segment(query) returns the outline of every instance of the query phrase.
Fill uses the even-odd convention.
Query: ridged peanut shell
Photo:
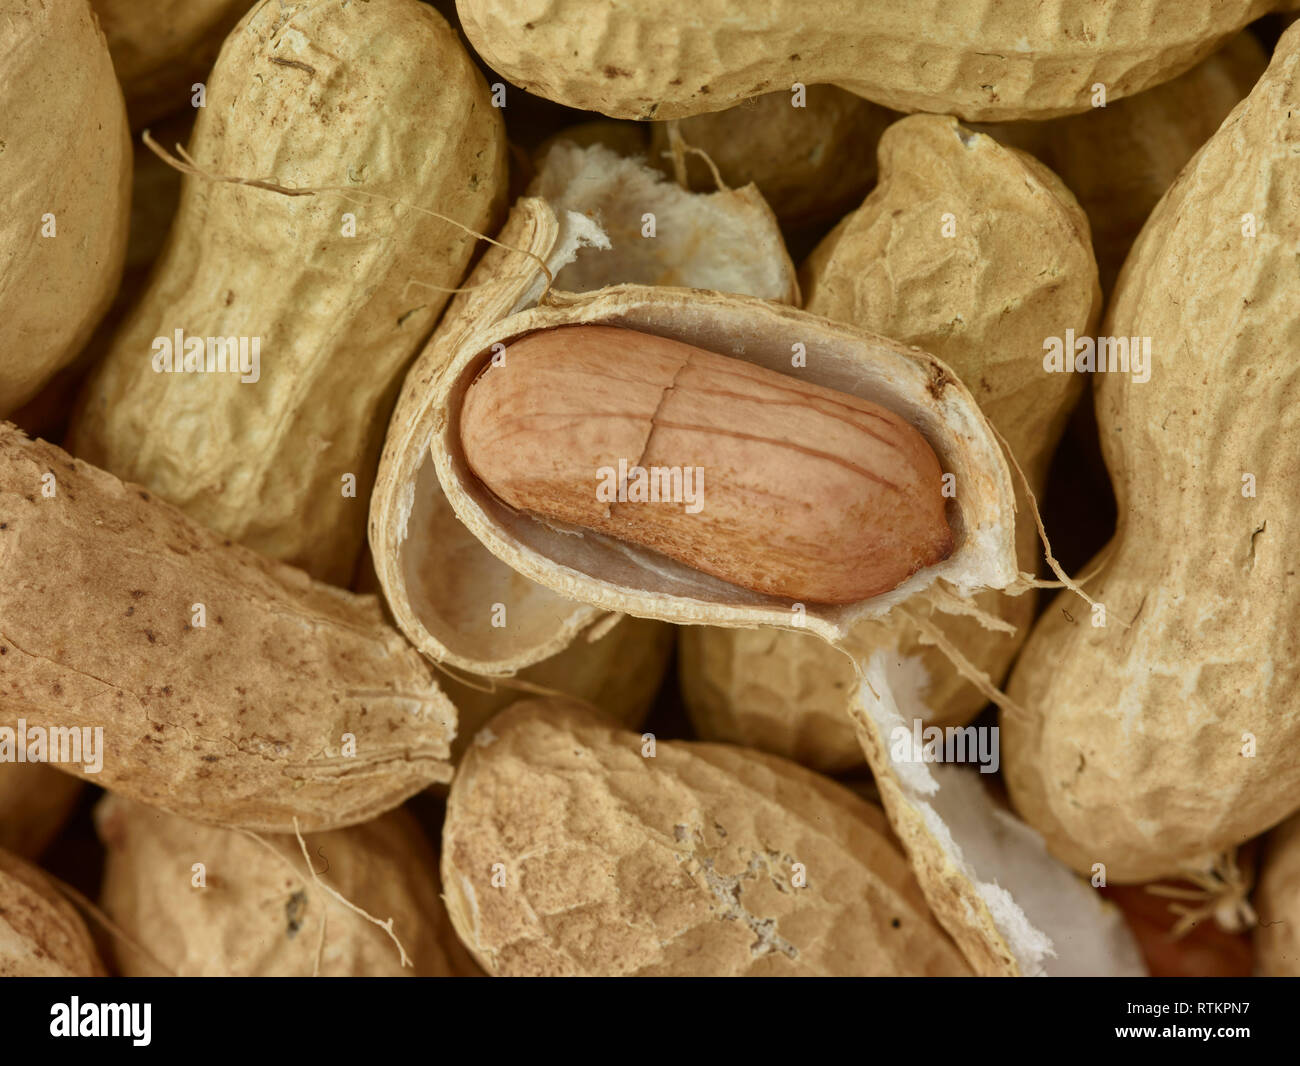
[[[751,96],[804,84],[830,83],[896,110],[948,113],[972,120],[1043,118],[1087,109],[1094,83],[1104,82],[1112,99],[1128,95],[1178,75],[1251,20],[1279,6],[1277,0],[1224,0],[1210,5],[1161,0],[1133,3],[1122,0],[1004,0],[998,4],[898,3],[893,0],[773,0],[755,12],[725,0],[460,0],[456,4],[466,35],[483,59],[512,83],[559,103],[620,118],[671,119],[726,109]]]
[[[769,755],[720,745],[660,741],[653,758],[643,757],[641,735],[616,729],[560,701],[528,701],[499,714],[470,750],[453,785],[444,827],[442,869],[448,907],[456,931],[486,970],[493,975],[786,976],[811,975],[965,975],[967,965],[930,916],[878,809],[828,780]],[[795,886],[795,863],[802,864],[807,884]]]
[[[236,830],[203,825],[110,794],[95,808],[96,829],[107,851],[100,905],[131,940],[115,940],[115,968],[122,976],[313,977],[320,949],[319,976],[359,977],[468,975],[477,970],[452,931],[439,894],[437,859],[414,817],[397,809],[359,826],[305,836],[308,854],[321,883],[381,921],[389,921],[412,966],[403,966],[401,951],[385,931],[338,901],[311,879],[296,836],[279,834],[256,839]],[[202,864],[203,887],[196,887],[194,864]]]
[[[141,802],[206,822],[274,832],[338,827],[369,820],[450,773],[449,746],[457,718],[425,662],[384,619],[378,601],[311,581],[306,574],[231,543],[148,493],[0,423],[0,646],[0,723],[13,728],[21,716],[32,727],[102,728],[102,769],[88,774],[80,763],[59,767]],[[345,753],[346,733],[355,737],[355,755]]]
[[[1294,420],[1294,353],[1300,349],[1300,303],[1296,298],[1296,250],[1300,242],[1300,28],[1282,37],[1264,78],[1184,170],[1148,220],[1120,276],[1103,333],[1151,339],[1153,366],[1145,384],[1119,372],[1097,376],[1097,412],[1103,450],[1116,492],[1119,526],[1087,590],[1107,610],[1104,627],[1072,603],[1053,605],[1036,626],[1011,677],[1010,695],[1028,713],[1003,715],[1004,767],[1013,802],[1057,854],[1081,872],[1104,862],[1110,881],[1143,881],[1176,874],[1263,832],[1300,807],[1300,702],[1300,620],[1292,575],[1300,540],[1300,489],[1291,462],[1300,440]]]
[[[4,129],[0,141],[0,385],[0,418],[20,407],[77,354],[110,304],[120,277],[126,248],[131,176],[131,148],[122,98],[102,32],[86,0],[0,0],[0,108]]]
[[[806,310],[919,347],[943,360],[969,386],[981,409],[1007,442],[1040,499],[1050,457],[1083,383],[1081,375],[1045,374],[1042,365],[1044,337],[1091,330],[1101,306],[1086,220],[1068,188],[1039,162],[943,117],[916,115],[894,123],[880,140],[880,183],[859,208],[843,219],[805,262],[802,274]],[[856,688],[852,665],[843,655],[804,633],[761,634],[697,626],[682,633],[683,693],[702,738],[757,746],[828,772],[860,765],[864,759],[845,710]],[[945,653],[925,644],[909,621],[892,615],[859,641],[920,662],[927,676],[927,720],[940,725],[969,721],[987,702],[986,696],[957,671]],[[1003,678],[1033,619],[1034,596],[977,595],[978,606],[1018,630],[1014,634],[986,628],[973,618],[937,615],[933,620],[964,656],[997,683]],[[1017,550],[1021,570],[1036,572],[1039,546],[1037,531],[1023,493],[1018,493]],[[929,616],[931,608],[917,600],[907,610]],[[952,236],[945,236],[944,215],[951,215]]]
[[[231,32],[216,62],[188,151],[209,174],[271,180],[285,186],[322,190],[306,196],[187,175],[172,233],[144,294],[86,388],[69,443],[74,454],[149,488],[214,530],[336,584],[347,585],[364,536],[366,508],[387,418],[403,372],[428,333],[474,251],[475,237],[428,212],[439,212],[476,231],[489,226],[505,190],[506,160],[503,126],[481,77],[450,27],[428,6],[412,0],[339,3],[258,4]],[[246,383],[236,373],[155,373],[154,339],[173,338],[177,329],[192,337],[261,338],[260,378]],[[345,475],[355,476],[355,494],[345,494]],[[348,215],[355,216],[355,236],[347,235]]]
[[[0,848],[0,977],[98,977],[106,974],[90,935],[80,915],[41,870]]]

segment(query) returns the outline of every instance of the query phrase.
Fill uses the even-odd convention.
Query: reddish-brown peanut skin
[[[865,400],[676,341],[617,327],[581,325],[540,331],[511,342],[500,365],[488,364],[468,390],[461,411],[460,438],[470,469],[495,495],[516,509],[606,534],[649,548],[740,587],[793,600],[849,604],[887,591],[950,553],[953,541],[945,518],[939,459],[919,432],[896,414]],[[629,470],[639,467],[703,471],[703,486],[694,509],[688,500],[607,502],[596,492],[605,471],[618,471],[621,460]]]

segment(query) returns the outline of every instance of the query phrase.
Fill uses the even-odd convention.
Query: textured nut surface
[[[1041,616],[1012,675],[1009,693],[1028,713],[1002,716],[1004,767],[1013,803],[1057,855],[1082,872],[1103,861],[1111,881],[1142,881],[1167,876],[1261,833],[1300,807],[1300,657],[1295,653],[1300,626],[1294,571],[1300,539],[1300,485],[1293,467],[1300,436],[1295,420],[1295,354],[1300,348],[1295,272],[1300,224],[1300,27],[1292,27],[1280,41],[1267,73],[1180,176],[1150,217],[1121,274],[1102,333],[1151,339],[1153,368],[1145,384],[1122,372],[1097,375],[1097,411],[1103,449],[1118,499],[1118,528],[1088,592],[1107,609],[1105,627],[1054,606]]]
[[[463,272],[476,243],[471,234],[429,214],[436,211],[480,232],[489,226],[505,184],[505,134],[486,87],[452,30],[430,7],[412,0],[343,4],[300,1],[255,6],[228,37],[209,81],[207,106],[199,111],[189,150],[199,166],[216,175],[272,179],[285,186],[322,190],[303,196],[187,175],[174,228],[148,288],[87,386],[69,444],[74,454],[155,491],[207,526],[335,584],[348,585],[365,532],[366,508],[388,414],[405,370]],[[174,338],[178,329],[187,338],[241,338],[261,346],[257,381],[243,381],[240,374],[154,372],[155,340]]]
[[[307,873],[300,845],[294,835],[277,834],[257,840],[235,830],[202,825],[110,795],[95,810],[96,829],[108,852],[100,901],[105,911],[153,960],[123,941],[115,947],[116,970],[124,976],[312,976],[320,949],[320,976],[452,976],[477,970],[450,928],[439,893],[436,857],[415,820],[405,810],[395,810],[360,826],[304,837],[319,880],[380,921],[389,921],[413,966],[403,968],[399,949],[382,929],[329,896]],[[196,887],[194,864],[202,864],[204,887]]]
[[[495,719],[467,754],[452,788],[443,838],[443,882],[454,927],[490,974],[507,975],[960,975],[969,972],[959,953],[930,917],[906,862],[890,838],[881,812],[842,787],[783,760],[723,745],[661,742],[654,758],[643,758],[641,735],[617,730],[558,700],[517,703]],[[794,887],[794,863],[803,863],[807,884]],[[492,886],[495,863],[503,864],[505,887]]]
[[[86,977],[103,976],[105,971],[84,923],[76,911],[41,870],[0,848],[0,977]]]
[[[1280,5],[1277,0],[1225,0],[1207,5],[1177,0],[1012,0],[954,5],[946,0],[770,0],[754,12],[726,0],[457,0],[464,31],[486,62],[516,85],[560,103],[621,118],[669,119],[725,109],[748,97],[802,84],[831,83],[897,110],[948,113],[969,119],[1043,118],[1087,109],[1094,84],[1102,82],[1113,100],[1176,76],[1249,21]]]
[[[938,459],[924,438],[907,421],[878,405],[669,339],[615,327],[575,326],[531,334],[510,344],[502,366],[488,365],[468,389],[461,414],[461,440],[471,469],[496,495],[514,508],[640,544],[743,588],[797,600],[845,604],[887,591],[951,552]],[[698,498],[610,502],[597,492],[604,471],[667,469],[692,478]]]
[[[73,358],[109,304],[120,276],[126,244],[131,174],[131,149],[122,97],[104,39],[86,0],[0,0],[0,114],[3,118],[0,153],[0,399],[0,416],[5,416],[29,400],[54,373]]]
[[[419,655],[384,621],[378,602],[313,582],[303,573],[226,541],[149,494],[0,423],[0,649],[0,724],[103,729],[103,768],[89,779],[123,795],[204,821],[284,833],[297,817],[303,828],[330,828],[367,820],[451,772],[447,758],[456,715]],[[341,751],[348,733],[356,738],[354,758]],[[195,605],[202,605],[204,626],[196,626]]]

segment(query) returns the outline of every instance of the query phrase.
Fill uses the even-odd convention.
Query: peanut
[[[86,1],[0,0],[0,105],[4,126],[0,147],[0,260],[4,263],[0,297],[0,418],[19,408],[77,354],[108,307],[121,274],[127,234],[131,155],[125,110],[104,38]]]
[[[1077,601],[1048,609],[1035,628],[1012,675],[1009,694],[1027,713],[1002,715],[1004,767],[1013,803],[1057,855],[1081,872],[1104,863],[1111,883],[1170,877],[1262,832],[1300,807],[1300,661],[1294,653],[1300,618],[1293,589],[1300,495],[1292,458],[1300,439],[1294,420],[1294,356],[1300,337],[1293,279],[1299,230],[1293,205],[1300,200],[1300,29],[1293,26],[1281,40],[1266,74],[1182,173],[1149,218],[1124,267],[1102,331],[1108,336],[1151,339],[1150,380],[1123,373],[1100,374],[1096,386],[1099,429],[1119,508],[1117,535],[1096,562],[1088,593],[1105,610],[1076,615]]]
[[[312,582],[305,574],[234,545],[136,486],[129,486],[44,442],[28,442],[10,425],[0,424],[0,644],[0,726],[101,730],[99,770],[87,772],[89,757],[60,767],[134,799],[199,820],[274,832],[341,827],[373,817],[451,772],[447,757],[456,714],[433,680],[430,668],[384,621],[377,601]]]
[[[1066,186],[1037,161],[943,117],[916,115],[892,124],[880,142],[880,183],[859,208],[841,221],[805,262],[801,273],[808,311],[917,345],[946,362],[971,388],[989,421],[1000,431],[1040,499],[1053,449],[1083,383],[1082,375],[1043,373],[1043,338],[1073,330],[1081,336],[1093,330],[1101,302],[1085,217]],[[681,635],[683,692],[702,739],[751,744],[829,773],[862,764],[864,757],[845,710],[856,696],[855,670],[847,658],[808,634],[694,627]],[[963,724],[985,707],[988,698],[956,670],[945,653],[925,645],[912,625],[897,617],[860,641],[860,648],[883,647],[924,670],[927,722],[934,725]],[[969,617],[938,617],[934,621],[967,659],[999,683],[1033,620],[1034,597],[986,593],[976,598],[982,609],[1016,627],[1015,635],[989,629]],[[1036,528],[1022,494],[1016,531],[1020,569],[1036,571],[1039,547]],[[908,609],[928,616],[932,610],[918,599]]]
[[[570,702],[529,700],[498,715],[470,749],[452,787],[443,835],[442,881],[453,926],[487,972],[494,975],[963,975],[969,972],[956,949],[931,919],[905,861],[890,837],[880,810],[827,779],[768,755],[719,745],[660,742],[652,759],[644,756],[643,737],[603,724]]]
[[[915,427],[879,405],[653,335],[599,326],[573,326],[525,336],[509,345],[503,369],[488,365],[468,388],[461,414],[460,438],[470,467],[496,495],[518,510],[605,533],[654,550],[743,588],[796,600],[847,604],[886,592],[920,569],[949,556],[953,541],[944,514],[939,461]],[[603,470],[678,470],[680,484],[694,473],[695,487],[675,490],[697,498],[637,507],[633,488],[613,502],[599,489]]]
[[[1174,0],[1130,4],[1117,0],[1057,0],[1048,10],[1037,0],[917,7],[890,0],[772,0],[752,22],[738,17],[733,0],[644,0],[615,6],[593,0],[540,5],[529,0],[457,0],[465,34],[489,65],[514,83],[557,102],[619,118],[670,119],[725,109],[756,95],[800,84],[830,83],[896,110],[950,113],[971,120],[1044,118],[1088,109],[1096,83],[1103,83],[1114,100],[1179,75],[1249,21],[1283,4],[1276,0],[1228,0],[1205,7]]]
[[[305,837],[307,851],[319,881],[307,874],[302,850],[294,836],[278,835],[260,841],[237,831],[199,824],[110,795],[95,808],[96,828],[107,850],[100,905],[130,939],[115,943],[115,969],[123,976],[436,976],[469,975],[477,969],[453,933],[439,895],[437,861],[416,820],[404,810],[394,810],[363,825]],[[402,948],[381,929],[325,892],[324,884],[380,921],[392,921],[392,932]],[[402,965],[403,950],[412,965]]]
[[[87,928],[77,912],[42,871],[10,853],[0,849],[0,977],[98,977],[106,974]]]
[[[403,373],[466,267],[475,245],[473,235],[429,213],[437,212],[477,231],[489,225],[505,187],[505,134],[482,79],[446,22],[418,0],[342,4],[299,1],[254,6],[226,39],[190,140],[189,154],[209,173],[317,191],[307,195],[187,175],[174,227],[149,286],[87,386],[69,441],[74,454],[151,489],[208,527],[335,584],[348,584],[365,532],[365,509],[388,415]],[[204,372],[180,359],[165,362],[179,332],[187,346],[198,340]],[[206,370],[232,339],[245,359],[239,372]]]

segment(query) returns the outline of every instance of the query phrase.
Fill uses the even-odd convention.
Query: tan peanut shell
[[[678,129],[685,145],[705,152],[726,184],[735,187],[754,182],[784,226],[796,228],[833,220],[857,205],[876,179],[876,146],[886,126],[897,116],[868,101],[830,85],[807,86],[802,99],[785,90],[750,98],[726,110],[680,120]],[[684,152],[680,161],[674,157],[668,123],[653,123],[650,156],[659,167],[671,166],[678,179],[703,192],[716,187],[713,171],[699,155]]]
[[[1087,214],[1104,291],[1110,293],[1125,258],[1148,215],[1194,153],[1215,132],[1231,110],[1249,93],[1268,63],[1266,55],[1252,32],[1242,31],[1220,50],[1174,80],[1076,115],[1039,123],[994,124],[983,130],[1011,145],[1031,152],[1061,176]]]
[[[1258,885],[1253,903],[1260,922],[1253,937],[1259,970],[1264,976],[1285,977],[1300,977],[1300,817],[1292,817],[1278,827],[1268,836]]]
[[[925,440],[908,422],[878,404],[651,333],[603,326],[570,326],[527,334],[508,345],[500,365],[489,363],[467,388],[458,414],[460,442],[470,469],[495,496],[519,512],[656,551],[686,566],[748,590],[799,601],[846,604],[884,593],[951,553],[939,462]],[[610,483],[630,467],[643,479],[617,489]]]
[[[629,729],[639,728],[653,704],[675,645],[677,627],[654,620],[619,616],[612,626],[592,626],[558,654],[519,671],[513,678],[497,679],[486,677],[454,680],[454,671],[440,677],[440,683],[458,711],[457,734],[452,746],[453,761],[458,762],[473,740],[474,735],[495,713],[536,691],[549,691],[582,701],[611,723]]]
[[[455,515],[428,460],[435,419],[428,400],[437,379],[469,332],[537,302],[546,283],[537,259],[546,261],[559,289],[574,292],[599,289],[619,281],[745,292],[788,303],[799,299],[794,271],[772,212],[754,188],[705,195],[689,193],[639,161],[622,158],[601,145],[582,147],[561,142],[550,149],[529,195],[516,203],[496,245],[488,249],[407,377],[391,423],[371,504],[370,543],[376,571],[397,624],[416,647],[434,660],[480,674],[507,676],[560,652],[591,627],[608,624],[610,613],[580,605],[523,577],[489,552]],[[644,238],[647,213],[656,219],[655,239]]]
[[[453,784],[443,835],[442,873],[449,913],[459,936],[491,975],[731,976],[740,975],[964,975],[969,971],[958,952],[930,917],[905,860],[889,836],[881,811],[825,778],[761,753],[719,745],[661,741],[648,759],[639,734],[618,730],[561,701],[528,701],[506,710],[478,735]]]
[[[10,425],[0,424],[0,644],[0,726],[102,729],[102,769],[88,775],[81,764],[60,763],[60,768],[147,804],[202,821],[273,832],[334,828],[368,820],[450,773],[449,747],[456,713],[434,681],[429,667],[384,620],[378,603],[322,584],[207,530],[138,486],[123,483],[44,442],[29,442]],[[355,738],[355,755],[343,750],[349,734]]]
[[[175,226],[147,290],[87,387],[70,440],[73,453],[153,490],[212,529],[336,584],[348,584],[364,536],[366,507],[387,417],[404,369],[427,335],[474,249],[475,237],[427,212],[438,212],[478,231],[489,225],[505,187],[505,145],[500,115],[454,33],[436,13],[416,0],[372,0],[366,4],[259,4],[231,32],[213,71],[188,151],[210,174],[261,179],[316,192],[308,196],[187,175]],[[257,338],[262,356],[256,382],[234,373],[163,373],[154,370],[156,338],[173,339],[177,330],[196,338]]]
[[[279,834],[256,839],[236,830],[207,826],[110,795],[95,810],[96,829],[107,851],[100,905],[127,937],[114,940],[115,968],[122,976],[292,977],[329,976],[371,977],[468,975],[477,969],[451,930],[439,892],[437,859],[417,822],[406,810],[394,810],[362,825],[303,837],[320,884],[309,874],[296,836]],[[383,923],[392,920],[392,931],[412,965],[402,966],[402,952],[385,931],[326,892],[321,883]]]
[[[847,216],[813,252],[802,271],[806,310],[920,347],[945,361],[971,390],[985,415],[1004,437],[1040,499],[1052,451],[1083,383],[1081,375],[1045,374],[1042,363],[1044,338],[1091,330],[1101,305],[1086,220],[1067,188],[1037,161],[943,117],[917,115],[900,120],[888,129],[880,144],[880,183],[858,210]],[[704,739],[752,744],[829,772],[859,765],[864,757],[843,709],[856,690],[853,667],[844,656],[804,633],[762,634],[697,626],[682,633],[682,686],[692,720]],[[894,615],[862,640],[919,663],[927,675],[926,717],[938,725],[967,722],[987,703],[985,695],[958,673],[945,653],[926,644],[908,620]],[[978,606],[1017,629],[1015,634],[985,628],[977,619],[953,616],[935,621],[972,665],[1000,682],[1033,619],[1033,596],[978,595]],[[1017,529],[1018,565],[1028,573],[1037,569],[1038,537],[1027,502],[1021,493]],[[918,601],[907,609],[928,616],[930,608]]]
[[[131,155],[125,110],[104,39],[87,0],[0,0],[0,114],[4,115],[0,161],[0,418],[20,407],[75,356],[110,303],[120,277],[126,244],[131,173]]]
[[[60,370],[31,400],[8,417],[30,436],[62,441],[74,412],[76,398],[91,369],[110,348],[114,332],[133,307],[146,287],[151,269],[161,253],[177,209],[182,177],[137,137],[133,155],[129,230],[121,281],[112,302],[94,332],[72,362]],[[154,138],[169,149],[188,140],[196,112],[189,108],[150,127]]]
[[[105,34],[133,127],[138,128],[191,103],[194,83],[205,83],[224,38],[255,2],[251,0],[91,0]]]
[[[106,974],[88,930],[78,913],[43,872],[12,853],[0,849],[0,977],[98,977]]]
[[[27,859],[37,858],[55,837],[71,813],[83,787],[82,781],[50,764],[3,762],[0,766],[0,848]]]
[[[1293,284],[1300,224],[1292,207],[1300,198],[1300,28],[1282,37],[1264,78],[1189,164],[1149,218],[1122,272],[1102,331],[1109,336],[1150,338],[1153,362],[1147,383],[1120,372],[1096,376],[1097,420],[1120,511],[1116,536],[1095,562],[1101,570],[1086,588],[1105,609],[1104,620],[1065,602],[1052,605],[1035,628],[1012,675],[1009,694],[1027,713],[1002,715],[1004,767],[1014,805],[1059,856],[1080,872],[1103,862],[1111,882],[1142,881],[1179,873],[1257,835],[1300,807],[1299,661],[1293,651],[1300,621],[1293,586],[1300,494],[1292,460],[1300,437],[1291,420],[1294,354],[1300,347],[1300,309]]]
[[[972,120],[1043,118],[1085,110],[1099,81],[1113,100],[1177,76],[1250,21],[1280,5],[1276,0],[1223,0],[1210,6],[1165,0],[1136,4],[1118,0],[1009,0],[996,4],[901,4],[893,0],[779,0],[763,5],[761,18],[743,18],[732,0],[647,0],[613,5],[597,0],[538,3],[534,0],[457,0],[464,33],[484,60],[513,84],[563,104],[620,118],[670,119],[722,110],[750,97],[803,84],[830,83],[895,110],[948,113]]]

